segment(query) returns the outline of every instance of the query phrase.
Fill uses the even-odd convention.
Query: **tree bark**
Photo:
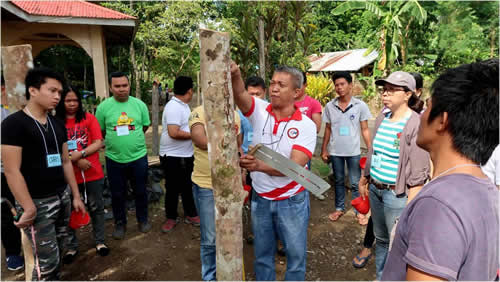
[[[201,90],[203,97],[208,143],[208,153],[215,199],[216,230],[217,278],[222,281],[235,280],[244,280],[242,226],[242,210],[244,198],[244,192],[242,185],[237,145],[237,137],[234,133],[235,123],[235,116],[230,69],[230,37],[228,33],[222,33],[208,30],[200,29]]]
[[[158,86],[157,82],[153,82],[152,97],[152,152],[153,156],[155,156],[159,155],[159,135],[158,133],[159,119],[158,115],[159,111],[159,99]]]
[[[144,76],[146,61],[146,47],[147,45],[145,40],[144,42],[142,58],[142,63],[141,76],[140,76],[142,80],[144,80]]]
[[[135,52],[135,48],[133,40],[132,40],[130,44],[130,53],[133,70],[135,81],[135,97],[139,99],[141,99],[140,82],[139,72],[136,59]],[[134,1],[130,0],[129,3],[130,9],[134,10],[133,9],[133,5]]]
[[[151,79],[151,74],[152,60],[152,56],[150,53],[147,58],[148,58],[148,64],[147,77],[147,81],[150,81]]]
[[[266,76],[265,75],[266,71],[265,54],[265,40],[264,27],[264,23],[263,19],[259,16],[258,22],[259,38],[258,42],[259,44],[259,76],[265,80]]]

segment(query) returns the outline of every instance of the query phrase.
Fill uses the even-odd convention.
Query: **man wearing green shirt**
[[[97,107],[96,116],[103,132],[106,149],[106,166],[112,194],[112,207],[115,220],[115,229],[112,235],[114,239],[120,240],[124,238],[127,224],[125,201],[126,201],[126,189],[127,175],[132,175],[135,182],[135,194],[136,216],[140,231],[146,233],[151,229],[151,225],[148,221],[148,204],[146,190],[146,181],[148,168],[146,143],[144,134],[150,124],[149,112],[145,103],[134,97],[129,97],[130,89],[129,79],[124,72],[112,72],[109,77],[110,91],[114,96],[105,100]]]

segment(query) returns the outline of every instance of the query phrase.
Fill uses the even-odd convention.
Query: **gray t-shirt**
[[[352,97],[350,103],[344,112],[338,107],[338,97],[331,101],[325,106],[322,118],[323,121],[330,124],[331,132],[329,143],[327,148],[329,155],[347,157],[360,155],[360,122],[370,119],[372,116],[367,105],[362,100]]]
[[[498,189],[487,179],[481,179],[465,174],[453,174],[440,177],[424,186],[418,195],[405,209],[400,217],[395,237],[384,268],[382,280],[406,280],[407,264],[426,273],[450,280],[494,280],[499,266],[499,234]]]

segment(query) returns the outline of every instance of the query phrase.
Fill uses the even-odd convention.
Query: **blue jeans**
[[[277,236],[282,242],[286,253],[287,265],[285,280],[305,280],[307,245],[307,231],[310,213],[309,192],[304,191],[285,200],[277,201],[266,200],[253,191],[251,206],[251,215],[252,227],[254,235],[254,250],[255,256],[254,269],[256,276],[256,280],[276,280],[275,264],[276,242]]]
[[[133,173],[135,181],[135,189],[136,218],[139,223],[143,223],[148,221],[148,203],[146,189],[146,184],[148,167],[147,156],[146,154],[145,156],[129,163],[118,163],[106,157],[106,167],[112,195],[112,209],[116,224],[126,224],[127,222],[125,202],[126,201],[127,187],[127,176]]]
[[[215,215],[215,208],[213,190],[211,189],[203,188],[194,183],[192,191],[195,204],[200,220],[200,231],[201,235],[200,246],[200,255],[202,267],[202,280],[209,281],[216,281],[216,238]]]
[[[371,183],[369,186],[369,197],[372,215],[371,215],[373,222],[373,227],[376,240],[376,245],[375,249],[376,255],[375,259],[376,271],[376,279],[379,280],[381,279],[388,252],[391,231],[394,225],[396,219],[400,216],[406,205],[407,196],[397,197],[396,196],[393,190],[381,190],[377,188]]]
[[[330,161],[332,165],[332,169],[334,173],[335,181],[335,209],[338,211],[345,211],[345,170],[344,172],[345,163],[347,163],[348,172],[351,186],[352,199],[359,197],[358,186],[361,174],[361,170],[359,164],[360,159],[360,155],[356,156],[348,157],[330,156]],[[357,213],[356,209],[354,213]]]

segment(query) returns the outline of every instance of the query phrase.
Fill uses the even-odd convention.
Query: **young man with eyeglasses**
[[[368,126],[368,121],[372,116],[367,105],[362,100],[352,97],[352,78],[350,72],[336,72],[333,76],[336,92],[338,96],[327,104],[324,109],[323,120],[326,124],[321,154],[323,161],[331,163],[335,178],[335,212],[329,214],[330,221],[337,221],[345,212],[345,174],[344,170],[346,163],[348,170],[350,183],[351,187],[352,199],[359,197],[358,184],[361,174],[359,163],[361,151],[360,150],[360,134],[369,150],[371,146],[371,141],[370,132]],[[360,225],[367,225],[368,219],[364,216],[356,212],[357,217]]]
[[[257,280],[276,280],[274,260],[276,252],[276,239],[278,238],[284,243],[287,260],[287,268],[284,280],[304,280],[306,268],[307,230],[310,215],[309,194],[304,187],[252,156],[244,155],[240,160],[240,166],[251,172],[254,191],[251,204],[252,218],[252,227],[255,238],[254,243],[255,260],[254,267]],[[295,68],[283,66],[276,69],[270,82],[269,92],[271,103],[252,97],[245,89],[239,68],[236,64],[232,63],[231,67],[232,83],[235,101],[238,106],[252,124],[254,131],[252,145],[261,144],[289,158],[301,166],[305,166],[312,156],[316,141],[316,126],[309,118],[305,118],[295,104],[295,99],[299,96],[302,83],[302,73]]]

